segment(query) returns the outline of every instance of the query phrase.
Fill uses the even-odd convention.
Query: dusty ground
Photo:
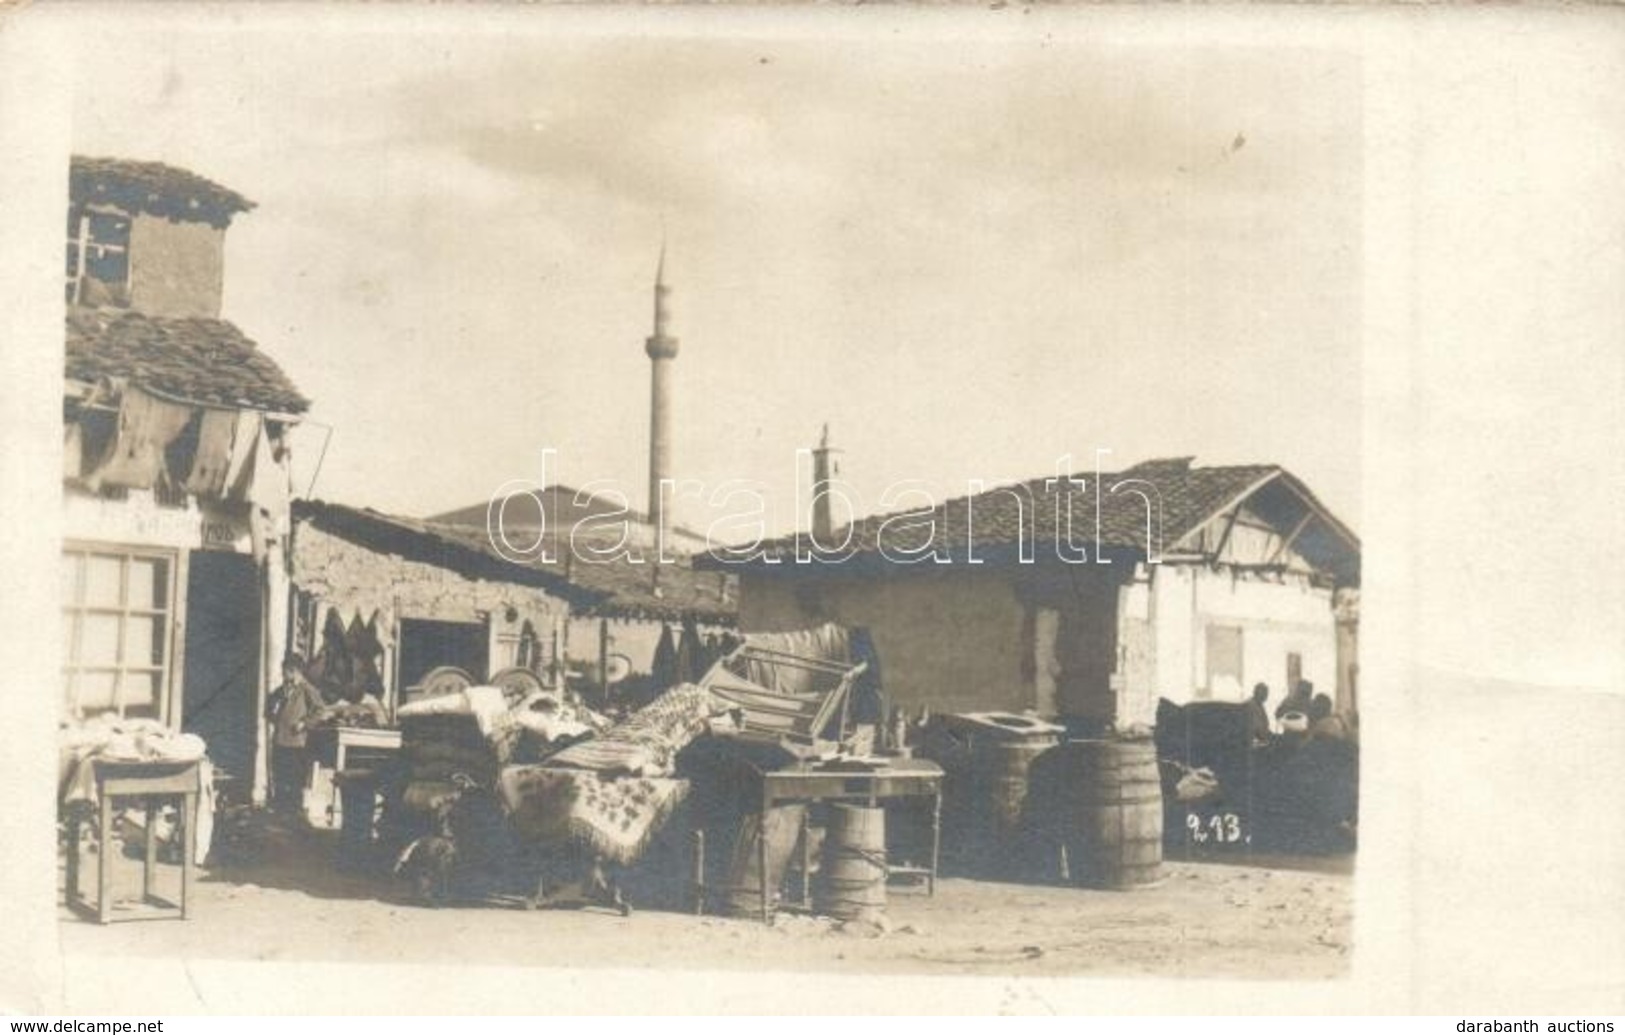
[[[953,879],[942,880],[933,899],[921,889],[893,886],[887,910],[892,931],[838,927],[826,919],[783,914],[772,928],[758,922],[643,910],[626,919],[603,911],[527,911],[476,907],[429,909],[409,904],[389,881],[338,874],[328,864],[331,844],[310,836],[264,856],[258,865],[206,872],[194,890],[192,919],[98,926],[63,910],[60,934],[66,954],[150,955],[174,958],[387,963],[472,963],[583,967],[660,966],[750,970],[769,958],[782,965],[862,974],[1131,975],[1293,979],[1333,978],[1348,973],[1353,861],[1275,861],[1275,866],[1169,862],[1161,885],[1127,893]]]

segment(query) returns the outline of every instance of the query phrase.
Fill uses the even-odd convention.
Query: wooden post
[[[695,829],[692,834],[692,853],[691,857],[692,871],[691,893],[693,897],[693,910],[695,915],[703,915],[706,903],[705,856],[705,833],[703,829]]]
[[[149,904],[154,896],[154,876],[157,859],[157,847],[156,826],[160,810],[159,799],[154,795],[147,795],[144,802],[144,811],[146,827],[145,836],[142,898],[144,904]]]
[[[610,636],[607,618],[600,618],[598,667],[603,703],[607,706],[610,700],[610,684],[608,670],[608,661]]]
[[[193,789],[184,793],[180,813],[184,836],[181,840],[182,864],[180,895],[180,913],[182,920],[188,917],[190,889],[194,881],[197,846],[197,812],[199,805],[199,793]]]
[[[99,786],[100,801],[98,869],[98,918],[100,923],[107,924],[111,919],[112,874],[111,865],[114,838],[113,833],[114,812],[112,796]]]
[[[292,619],[290,601],[292,590],[286,555],[279,536],[267,545],[263,562],[262,589],[262,652],[255,707],[256,744],[251,799],[258,806],[266,802],[269,783],[269,757],[270,737],[265,713],[267,700],[280,678],[282,660],[288,649],[289,625]]]

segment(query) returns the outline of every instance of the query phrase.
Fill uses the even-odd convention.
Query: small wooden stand
[[[888,874],[914,874],[926,877],[928,896],[934,896],[940,849],[941,802],[944,771],[930,760],[893,759],[886,768],[870,771],[820,768],[805,762],[774,769],[753,768],[759,781],[763,817],[777,805],[792,802],[846,802],[876,806],[893,798],[928,798],[931,802],[931,833],[927,865],[888,868]],[[761,916],[764,922],[771,922],[772,910],[768,874],[767,838],[759,840],[761,883]],[[802,902],[810,901],[810,856],[804,816],[801,838]]]
[[[97,877],[98,895],[94,911],[83,899],[79,885],[80,856],[79,839],[80,818],[71,815],[67,823],[66,901],[71,909],[94,916],[101,924],[127,920],[187,917],[187,899],[195,868],[197,803],[201,785],[198,761],[174,762],[120,762],[93,760],[100,815],[100,846]],[[141,898],[128,915],[114,917],[112,891],[112,832],[115,798],[144,798],[147,828]],[[154,894],[157,849],[154,826],[162,798],[181,798],[182,861],[179,903],[170,902]]]

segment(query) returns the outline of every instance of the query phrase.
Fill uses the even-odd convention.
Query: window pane
[[[66,606],[78,602],[76,596],[79,573],[83,563],[82,557],[78,555],[68,554],[63,556],[60,568],[61,582],[60,586],[61,602]]]
[[[84,614],[81,620],[81,636],[78,662],[84,665],[115,665],[118,660],[118,637],[120,615]]]
[[[127,715],[156,717],[158,712],[159,688],[161,681],[161,673],[125,672],[122,678],[120,693]]]
[[[76,683],[79,708],[87,715],[115,708],[114,692],[116,672],[104,670],[98,671],[80,671],[77,675]]]
[[[93,247],[87,252],[86,269],[87,274],[105,284],[117,286],[122,285],[128,280],[127,271],[127,254],[122,251],[97,249]]]
[[[161,559],[136,557],[131,559],[129,573],[128,606],[132,608],[162,610],[166,609],[168,600],[168,562]]]
[[[85,559],[86,567],[86,584],[84,602],[87,606],[117,607],[121,605],[120,581],[123,559],[117,556],[91,555]]]
[[[164,634],[167,624],[163,619],[155,616],[132,615],[127,620],[125,638],[123,664],[140,666],[149,665],[162,665],[164,658]]]
[[[128,245],[130,234],[130,221],[126,217],[109,213],[92,212],[89,218],[89,235],[92,242],[117,246],[122,249]]]

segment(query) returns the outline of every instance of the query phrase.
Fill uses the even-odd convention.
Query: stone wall
[[[294,586],[319,602],[313,627],[319,631],[330,608],[336,608],[347,623],[358,612],[365,621],[377,613],[379,635],[385,646],[384,680],[391,692],[396,627],[398,618],[485,623],[490,632],[490,655],[496,668],[510,660],[503,655],[528,619],[536,632],[546,661],[554,643],[554,634],[569,618],[569,604],[537,587],[469,578],[449,569],[377,552],[301,521],[293,535],[292,568]],[[482,678],[490,673],[473,673]]]
[[[1287,657],[1295,653],[1301,660],[1301,677],[1313,682],[1317,690],[1332,694],[1337,684],[1337,643],[1331,590],[1313,585],[1307,577],[1291,573],[1268,575],[1242,572],[1223,566],[1161,564],[1153,566],[1147,612],[1143,618],[1125,608],[1124,625],[1141,624],[1121,635],[1126,644],[1149,639],[1150,663],[1138,658],[1132,667],[1125,666],[1119,714],[1130,721],[1151,721],[1158,696],[1181,704],[1194,700],[1246,700],[1254,683],[1265,682],[1271,689],[1270,709],[1287,693]],[[1211,624],[1241,629],[1242,678],[1220,685],[1210,680],[1207,659],[1207,629]]]
[[[741,627],[745,632],[794,630],[831,621],[870,629],[881,661],[883,683],[891,702],[917,712],[924,705],[934,711],[1021,710],[1037,706],[1032,654],[1035,631],[1028,606],[1019,601],[1009,577],[997,572],[960,568],[944,572],[925,571],[896,575],[843,575],[819,577],[741,575]]]
[[[801,629],[829,621],[870,627],[880,653],[886,690],[896,704],[939,711],[1030,710],[1097,723],[1151,723],[1159,696],[1181,703],[1202,699],[1244,700],[1255,682],[1266,682],[1276,701],[1286,692],[1287,657],[1298,654],[1304,677],[1329,694],[1339,685],[1339,652],[1330,591],[1293,572],[1262,575],[1225,567],[1164,564],[1134,567],[1118,565],[1056,570],[950,568],[878,575],[744,572],[741,581],[741,628],[748,632]],[[1242,678],[1210,686],[1206,654],[1207,627],[1215,624],[1241,629]]]
[[[223,285],[223,250],[225,230],[202,222],[179,222],[141,212],[132,218],[130,245],[130,302],[133,309],[156,316],[219,318],[221,310]]]

